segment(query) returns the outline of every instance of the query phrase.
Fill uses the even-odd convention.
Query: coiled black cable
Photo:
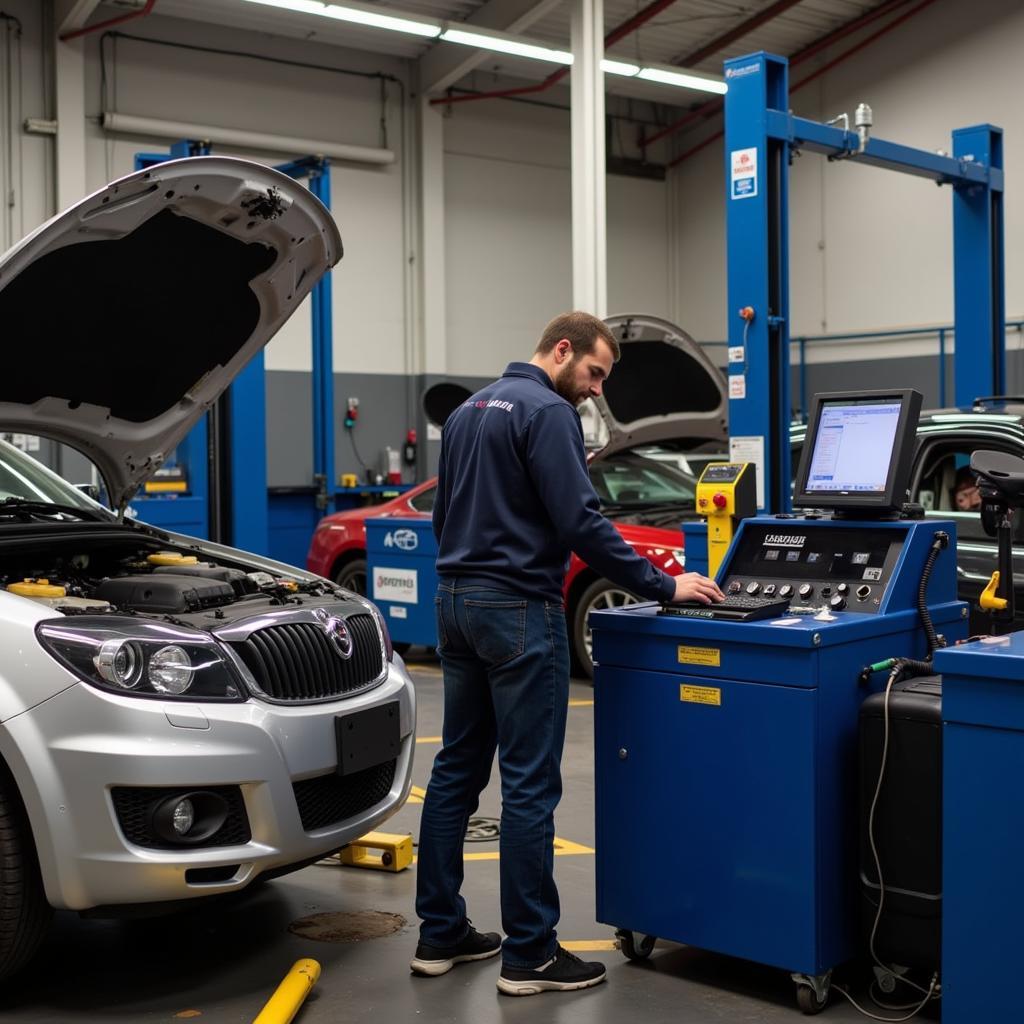
[[[920,579],[917,596],[917,607],[927,641],[927,651],[925,661],[927,665],[924,670],[925,674],[932,671],[930,664],[934,651],[942,646],[935,630],[927,604],[927,588],[934,565],[940,553],[949,544],[949,535],[943,531],[938,531],[935,535]]]

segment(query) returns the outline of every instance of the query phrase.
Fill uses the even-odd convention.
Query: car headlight
[[[124,695],[166,699],[182,698],[191,701],[242,701],[247,697],[233,667],[213,638],[201,632],[162,622],[113,617],[82,616],[41,622],[35,627],[39,641],[47,651],[82,680],[104,690]]]

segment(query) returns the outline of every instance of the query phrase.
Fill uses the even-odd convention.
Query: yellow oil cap
[[[195,556],[185,556],[177,552],[169,551],[161,551],[148,556],[148,562],[154,565],[165,566],[198,565],[198,558]]]
[[[9,584],[6,589],[16,595],[33,598],[58,598],[66,596],[66,590],[63,586],[51,585],[47,579],[26,579],[20,582]]]

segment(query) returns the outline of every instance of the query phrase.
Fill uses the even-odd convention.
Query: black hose
[[[933,653],[942,645],[935,630],[927,604],[927,588],[934,565],[940,553],[949,544],[949,535],[942,531],[938,531],[935,535],[919,583],[917,598],[918,611],[927,640],[926,661],[930,663]]]

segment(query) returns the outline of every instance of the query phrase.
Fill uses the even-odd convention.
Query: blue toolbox
[[[437,583],[436,564],[437,546],[429,518],[381,517],[366,519],[368,595],[379,608],[386,621],[393,641],[398,643],[421,644],[431,646],[436,645],[435,598]]]
[[[893,658],[914,659],[926,666],[934,647],[966,637],[968,608],[956,598],[955,523],[929,518],[905,500],[921,396],[913,390],[816,395],[792,502],[808,512],[743,519],[715,577],[726,597],[720,604],[644,605],[592,613],[595,668],[595,741],[597,918],[617,928],[625,955],[647,957],[657,936],[790,971],[801,1010],[812,1014],[825,1007],[833,969],[864,951],[860,937],[858,728],[862,702],[885,683],[876,673]],[[644,841],[657,857],[637,871],[636,851]]]

